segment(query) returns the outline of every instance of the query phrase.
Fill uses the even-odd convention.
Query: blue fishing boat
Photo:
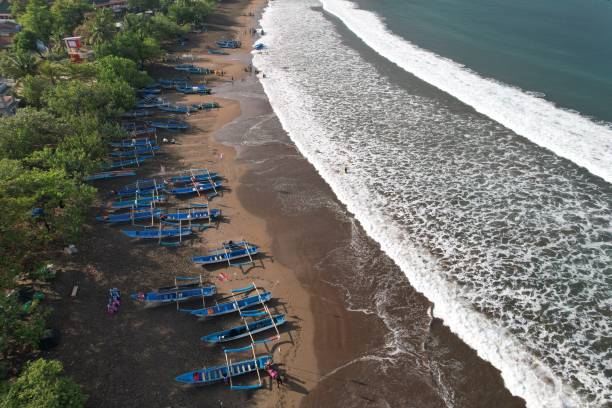
[[[179,309],[201,318],[205,318],[214,317],[237,312],[243,309],[247,309],[267,302],[271,299],[271,292],[267,291],[262,292],[262,293],[237,300],[233,300],[229,302],[221,303],[205,308],[193,310],[187,309]]]
[[[189,127],[187,123],[179,121],[173,120],[155,120],[157,121],[152,121],[148,122],[149,125],[156,128],[166,129],[173,130],[183,130],[188,128]]]
[[[138,166],[148,159],[155,156],[149,155],[144,155],[137,158],[125,160],[112,161],[112,162],[104,164],[102,168],[109,169],[127,167]]]
[[[162,209],[153,209],[153,211],[149,208],[145,210],[132,211],[124,213],[103,215],[97,216],[96,218],[98,221],[110,223],[119,223],[139,221],[145,220],[149,220],[160,217],[162,213]]]
[[[166,201],[166,197],[163,195],[151,195],[144,197],[139,197],[135,199],[126,200],[114,201],[110,203],[111,208],[115,209],[119,209],[137,207],[141,207],[155,203]]]
[[[176,91],[184,94],[195,94],[206,95],[211,93],[211,89],[206,87],[205,85],[185,85],[183,86],[178,86],[176,87]]]
[[[241,47],[241,42],[238,40],[227,40],[223,39],[216,42],[216,43],[219,48],[230,48],[232,49]]]
[[[163,79],[159,81],[161,86],[166,89],[171,89],[176,87],[177,86],[186,86],[187,84],[187,79],[183,78],[176,78],[172,79]]]
[[[217,180],[221,178],[221,174],[214,172],[209,172],[205,168],[206,172],[198,172],[198,170],[195,170],[188,175],[175,176],[164,180],[165,182],[175,184],[183,184],[196,182],[204,182],[212,180]]]
[[[195,386],[208,385],[220,382],[226,382],[228,378],[239,376],[255,372],[264,369],[268,363],[272,361],[272,357],[268,355],[264,355],[254,359],[235,362],[229,364],[206,368],[187,372],[176,377],[176,381],[185,384]],[[254,386],[230,386],[231,389],[249,389],[260,388],[261,384]]]
[[[213,333],[201,337],[202,341],[210,343],[220,343],[227,342],[246,337],[258,333],[273,329],[285,323],[286,319],[284,314],[274,315],[274,316],[254,321],[249,323]]]
[[[178,305],[178,302],[186,301],[213,296],[216,292],[216,287],[213,285],[204,286],[201,276],[197,277],[179,277],[175,278],[175,286],[163,287],[147,292],[139,292],[131,294],[131,299],[142,304],[146,307],[154,307],[167,304],[174,303]],[[179,284],[179,282],[186,282],[190,282],[185,284]]]
[[[191,235],[193,232],[192,228],[184,228],[160,229],[128,230],[124,229],[120,231],[125,235],[131,238],[146,239],[158,239],[172,237],[181,237]]]
[[[209,219],[213,220],[221,216],[221,209],[210,209],[210,211],[206,209],[190,208],[183,212],[167,213],[162,216],[164,220],[172,222],[183,221]]]
[[[123,177],[135,176],[137,172],[130,170],[119,170],[121,171],[116,171],[102,172],[89,175],[84,178],[85,181],[89,181],[109,179]]]
[[[185,114],[190,112],[191,108],[185,105],[176,105],[166,104],[164,105],[158,106],[158,109],[166,112],[177,113],[181,113]]]
[[[169,194],[175,195],[176,196],[194,194],[202,192],[213,191],[216,193],[216,190],[222,187],[222,183],[219,181],[217,181],[212,183],[208,182],[195,183],[190,186],[181,187],[167,188],[164,191]]]
[[[208,265],[223,263],[227,263],[231,266],[240,266],[241,264],[232,263],[232,261],[245,258],[250,258],[248,263],[252,263],[252,256],[256,255],[259,251],[259,247],[245,241],[234,243],[230,241],[229,243],[225,244],[220,248],[210,251],[208,255],[193,257],[191,261],[197,264]]]
[[[116,151],[111,152],[110,155],[113,157],[128,157],[139,156],[147,154],[159,150],[161,146],[155,145],[145,147],[139,147],[132,150]]]
[[[128,111],[122,114],[121,117],[128,118],[136,118],[150,116],[154,115],[156,112],[151,110],[143,109],[142,110],[138,110]]]
[[[157,194],[154,192],[162,190],[165,186],[165,183],[157,181],[156,179],[142,179],[125,186],[115,192],[116,195],[123,196],[144,195],[148,195]]]
[[[208,49],[208,53],[214,55],[228,55],[230,54],[222,50]]]
[[[156,141],[154,139],[144,138],[139,138],[137,139],[125,140],[118,142],[113,142],[109,143],[110,146],[116,148],[127,148],[125,149],[132,148],[152,146],[156,145]]]
[[[258,50],[263,50],[265,47],[266,46],[262,43],[258,43],[254,45],[254,49],[260,51]]]

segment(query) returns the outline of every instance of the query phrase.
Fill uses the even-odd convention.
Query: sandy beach
[[[401,271],[365,233],[287,136],[270,107],[256,74],[248,70],[254,29],[264,0],[223,2],[209,23],[207,32],[190,34],[188,44],[176,50],[175,55],[191,55],[195,65],[224,71],[224,75],[207,78],[214,94],[202,97],[168,93],[161,97],[185,104],[216,101],[222,108],[198,112],[185,119],[192,127],[184,133],[163,136],[175,138],[178,143],[164,145],[161,154],[139,171],[139,177],[159,177],[188,168],[208,168],[224,175],[226,189],[209,204],[223,210],[224,220],[215,228],[204,231],[178,248],[159,247],[155,243],[131,241],[120,233],[119,228],[95,223],[96,208],[92,208],[91,223],[83,227],[86,237],[75,256],[63,256],[59,262],[67,266],[57,279],[53,323],[62,330],[62,343],[48,355],[63,362],[67,373],[86,389],[91,407],[121,407],[131,405],[175,407],[254,405],[263,407],[384,406],[393,394],[393,406],[446,406],[442,397],[434,392],[439,380],[422,371],[405,368],[429,364],[421,356],[438,354],[444,349],[446,362],[455,359],[465,364],[457,397],[458,406],[516,407],[524,404],[505,389],[497,370],[482,360],[428,312],[432,304],[410,287]],[[271,353],[287,384],[279,389],[264,375],[264,390],[252,392],[230,392],[222,384],[203,389],[184,389],[174,382],[175,375],[197,368],[224,363],[221,347],[203,345],[200,336],[238,323],[237,317],[201,322],[171,306],[145,311],[126,299],[131,292],[172,284],[175,276],[200,275],[217,286],[218,294],[253,283],[273,292],[272,313],[285,313],[289,322],[282,327],[280,341],[258,349],[260,353]],[[381,274],[393,276],[400,290],[402,309],[395,311],[404,317],[420,349],[384,373],[373,371],[369,364],[390,347],[390,332],[379,317],[349,305],[366,301]],[[188,260],[225,241],[243,238],[260,246],[263,252],[253,267],[206,269],[196,267]],[[229,51],[229,55],[209,55],[206,48],[221,38],[239,38],[244,47]],[[125,299],[117,316],[105,313],[108,288],[119,287]],[[159,79],[177,76],[170,66],[157,66],[152,73]],[[105,182],[98,184],[102,205],[105,192],[125,182]],[[370,272],[367,276],[351,274],[356,263]],[[69,295],[75,284],[80,288],[74,300]],[[229,280],[218,279],[221,271],[229,276]],[[359,280],[359,291],[350,285]]]

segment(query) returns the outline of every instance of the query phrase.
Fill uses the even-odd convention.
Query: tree
[[[101,9],[97,9],[94,15],[87,17],[83,24],[76,28],[75,32],[82,37],[87,44],[95,46],[111,41],[116,32],[114,17],[112,10],[105,8]]]
[[[18,81],[28,75],[32,75],[36,73],[38,62],[36,58],[29,52],[17,49],[1,53],[0,56],[0,74],[13,80]]]
[[[216,5],[215,1],[211,0],[177,0],[168,7],[168,16],[179,24],[193,23],[198,25],[203,24],[207,16],[215,9]]]
[[[61,136],[65,131],[64,127],[60,125],[57,119],[47,112],[31,108],[18,109],[14,116],[4,117],[0,119],[0,158],[20,160],[26,157],[36,150],[41,149],[46,145],[51,145],[56,144]]]
[[[67,34],[71,35],[76,27],[82,23],[84,19],[85,13],[93,11],[93,6],[89,3],[83,0],[55,0],[51,7],[51,11],[54,23],[54,31],[63,34]]]
[[[18,17],[18,22],[28,30],[32,32],[36,35],[36,38],[44,43],[47,43],[53,31],[53,17],[46,2],[43,0],[29,0],[26,7],[25,13],[24,13]]]
[[[150,37],[143,37],[140,33],[132,31],[123,31],[116,36],[112,42],[100,44],[95,50],[98,57],[113,55],[130,59],[138,63],[141,69],[145,63],[156,59],[160,57],[162,53],[161,48],[156,40]]]
[[[79,81],[69,81],[61,83],[47,90],[42,99],[48,110],[52,113],[61,117],[70,117],[76,115],[89,114],[94,115],[102,120],[107,120],[116,117],[125,111],[133,107],[135,103],[134,91],[125,81],[116,80],[112,82],[104,82],[86,83]]]
[[[181,25],[162,13],[155,13],[150,19],[150,29],[147,34],[159,42],[170,40],[185,35],[189,32],[189,25],[185,24]]]
[[[160,6],[159,0],[127,0],[127,5],[130,10],[139,11],[158,10]]]
[[[41,97],[47,89],[52,86],[52,82],[48,79],[38,75],[28,75],[22,80],[22,84],[20,94],[27,104],[36,107],[40,107],[42,102]],[[2,136],[0,136],[0,147],[2,142]]]
[[[143,71],[138,70],[138,67],[134,61],[127,58],[112,55],[108,55],[95,61],[96,73],[97,79],[100,81],[112,82],[118,79],[120,79],[126,82],[131,86],[135,88],[141,88],[154,81]]]
[[[11,384],[8,392],[0,404],[0,408],[80,408],[84,406],[87,398],[82,392],[79,386],[70,379],[62,376],[63,366],[58,360],[50,360],[38,359],[29,363],[19,377]]]
[[[29,52],[33,51],[38,52],[36,44],[37,37],[35,33],[29,30],[22,30],[15,35],[13,39],[12,45],[12,49],[24,52]]]

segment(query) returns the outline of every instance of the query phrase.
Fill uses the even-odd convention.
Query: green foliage
[[[46,145],[55,144],[63,132],[62,128],[57,119],[47,112],[38,110],[31,108],[18,109],[14,116],[4,117],[0,119],[0,158],[4,158],[20,160],[26,157],[36,150],[41,149]]]
[[[11,5],[11,13],[13,17],[17,17],[25,12],[28,1],[29,0],[12,0],[10,1]]]
[[[179,24],[183,24],[192,23],[198,25],[203,24],[206,18],[216,7],[216,2],[213,0],[177,0],[168,7],[168,16]]]
[[[38,359],[29,363],[21,374],[10,386],[8,392],[0,403],[0,408],[80,408],[84,406],[87,398],[82,392],[79,386],[70,379],[62,376],[63,366],[59,361]]]
[[[111,42],[101,44],[95,49],[97,57],[102,57],[112,55],[118,56],[130,59],[137,63],[142,68],[146,62],[152,61],[160,57],[163,54],[161,48],[156,40],[150,37],[144,37],[133,31],[123,31],[115,36]]]
[[[13,49],[23,52],[37,51],[36,45],[36,41],[37,37],[35,33],[31,31],[26,29],[19,32],[14,36],[12,46]]]
[[[75,28],[83,22],[85,13],[93,11],[93,7],[90,3],[83,0],[54,0],[51,9],[54,25],[54,30],[59,33],[71,35]]]
[[[37,350],[39,342],[43,335],[45,328],[45,320],[49,312],[38,305],[38,301],[34,300],[28,311],[24,311],[24,306],[18,302],[16,293],[7,296],[3,294],[0,297],[0,355],[6,357],[17,352],[24,347],[29,347]]]
[[[148,76],[146,72],[139,70],[136,64],[133,60],[122,57],[111,55],[109,55],[98,59],[95,63],[97,78],[99,81],[112,82],[119,80],[124,81],[134,88],[140,88],[154,81]]]
[[[34,33],[37,39],[41,40],[43,43],[47,43],[52,33],[54,24],[53,23],[53,17],[46,2],[43,0],[29,0],[27,4],[25,12],[19,16],[17,21],[28,30]]]
[[[160,0],[127,0],[127,5],[130,10],[139,11],[158,10],[160,6]]]
[[[48,88],[52,86],[52,82],[49,80],[41,76],[36,76],[28,75],[22,80],[22,84],[20,94],[23,100],[29,105],[37,107],[41,107],[41,98],[43,94]],[[2,148],[2,140],[3,138],[0,134],[0,151]],[[2,127],[1,123],[0,127]]]
[[[46,170],[25,168],[19,161],[3,159],[0,162],[0,206],[3,210],[0,214],[0,270],[6,276],[33,269],[36,253],[44,250],[50,242],[71,243],[78,238],[95,191],[92,187],[82,184],[73,178],[69,178],[64,169],[54,169]],[[44,214],[39,217],[31,217],[32,208],[42,208]]]
[[[0,54],[0,74],[13,80],[18,81],[28,75],[32,75],[36,73],[38,62],[36,58],[29,52],[18,49],[7,51]]]
[[[155,13],[150,19],[150,25],[151,29],[148,34],[160,42],[165,41],[186,35],[189,31],[189,24],[180,25],[176,21],[161,13]]]
[[[135,105],[135,97],[133,89],[125,82],[121,80],[117,80],[112,82],[101,82],[87,83],[79,81],[73,81],[63,82],[47,90],[43,96],[43,101],[51,113],[65,117],[82,114],[89,114],[94,115],[103,120],[114,118]]]
[[[92,46],[96,46],[111,41],[117,30],[116,30],[113,12],[109,8],[96,9],[95,14],[88,16],[84,22],[75,29],[75,33],[83,38],[86,43]]]

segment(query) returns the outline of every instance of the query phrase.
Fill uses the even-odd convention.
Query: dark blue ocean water
[[[421,47],[458,62],[484,76],[534,92],[545,94],[545,99],[598,120],[612,122],[612,1],[605,0],[356,0],[357,4],[362,8],[376,13],[385,20],[387,27],[394,33]]]

